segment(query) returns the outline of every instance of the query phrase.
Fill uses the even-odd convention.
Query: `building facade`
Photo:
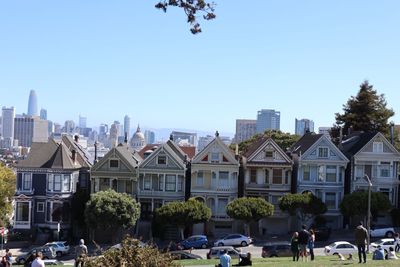
[[[256,130],[257,120],[237,119],[236,122],[236,130],[235,137],[234,139],[235,143],[239,143],[249,139],[254,135],[256,134]]]
[[[298,120],[296,117],[295,122],[295,134],[301,136],[305,134],[307,132],[314,132],[314,123],[312,120],[306,119],[302,119]]]
[[[40,115],[38,113],[37,96],[35,90],[31,90],[30,93],[28,103],[28,116],[36,116]]]
[[[14,121],[14,139],[18,140],[18,145],[25,147],[30,147],[33,142],[48,142],[48,121],[42,120],[38,117],[32,117],[24,116],[22,117],[16,117]]]
[[[10,108],[3,107],[2,109],[1,124],[2,125],[1,132],[1,136],[3,140],[2,143],[4,148],[10,148],[13,146],[14,140],[14,131],[15,115],[15,111],[14,107],[10,107]]]
[[[262,133],[267,130],[280,130],[280,112],[278,111],[273,110],[269,109],[263,109],[257,112],[256,133]]]

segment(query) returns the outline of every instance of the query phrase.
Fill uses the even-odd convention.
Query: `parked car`
[[[62,257],[60,256],[65,255],[69,253],[70,251],[70,247],[67,243],[66,241],[59,241],[57,242],[53,242],[47,243],[43,246],[51,246],[55,250],[57,257]]]
[[[244,257],[248,256],[245,254],[247,253],[241,253],[241,251],[231,246],[219,246],[215,247],[212,247],[207,254],[207,259],[210,259],[215,258],[219,259],[225,249],[228,252],[226,253],[232,257],[230,258],[239,258],[239,254],[240,255]]]
[[[189,259],[202,259],[202,257],[198,255],[193,254],[185,251],[172,251],[170,253],[174,259],[178,260]]]
[[[190,236],[190,237],[186,239],[181,241],[180,244],[184,249],[197,248],[203,248],[203,249],[207,248],[208,244],[208,240],[206,236],[204,235],[193,235],[195,236]]]
[[[291,248],[291,244],[288,242],[271,242],[273,243],[268,243],[263,246],[261,255],[263,258],[268,257],[285,257],[290,256],[292,255]]]
[[[319,227],[313,228],[315,235],[315,240],[318,241],[325,241],[329,239],[331,233],[331,229],[330,227],[322,226],[324,227]]]
[[[340,253],[340,254],[345,255],[354,254],[358,253],[358,250],[356,246],[348,242],[344,241],[338,241],[326,246],[324,251],[325,255],[336,255]]]
[[[110,247],[109,249],[121,249],[122,247],[121,243],[117,243],[119,244],[116,244]],[[146,244],[140,240],[136,240],[138,241],[138,246],[143,248],[144,246],[145,248]]]
[[[247,246],[253,242],[252,238],[239,234],[230,234],[214,242],[214,246]]]
[[[393,238],[384,238],[386,239],[381,239],[377,241],[370,244],[370,248],[369,246],[371,252],[375,251],[379,245],[387,252],[389,252],[389,248],[392,247],[394,250],[395,248],[395,242]]]
[[[394,237],[395,231],[393,227],[392,226],[378,225],[372,225],[370,231],[370,236],[373,237],[385,237],[390,238]]]
[[[18,256],[17,256],[15,260],[17,264],[19,264],[23,265],[28,259],[31,255],[37,253],[35,252],[41,251],[43,254],[43,259],[53,259],[56,257],[56,253],[52,247],[38,247],[30,250],[29,252],[21,254]]]
[[[60,261],[53,259],[51,260],[43,260],[43,261],[45,265],[45,266],[58,265],[58,266],[60,265],[64,265],[64,263]]]

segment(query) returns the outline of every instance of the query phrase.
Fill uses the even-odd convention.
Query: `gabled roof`
[[[309,132],[309,133],[304,134],[294,145],[293,144],[289,151],[292,153],[300,154],[304,154],[313,144],[323,136],[323,134],[317,134]]]
[[[287,163],[292,163],[292,161],[289,157],[276,143],[272,138],[268,137],[264,137],[262,136],[257,139],[247,150],[242,156],[246,157],[248,162],[253,160],[258,155],[269,145],[271,145],[282,157]],[[272,161],[274,160],[270,160],[268,161]]]
[[[161,151],[165,151],[169,156],[172,160],[174,160],[177,164],[183,168],[185,168],[185,166],[184,162],[187,158],[185,152],[184,152],[180,149],[178,145],[176,145],[173,141],[169,140],[167,142],[163,144],[158,146],[158,148],[143,160],[140,165],[141,168],[145,167],[148,163],[152,161]]]
[[[75,150],[77,154],[76,159],[82,167],[90,168],[92,165],[93,160],[90,154],[77,142],[70,136],[68,135],[63,135],[61,140],[67,147],[70,151]]]
[[[184,154],[182,155],[187,155],[187,158],[190,159],[194,158],[194,157],[196,153],[196,147],[192,146],[179,146],[174,143],[182,152],[179,152]],[[138,152],[138,153],[142,159],[145,158],[144,155],[147,151],[151,151],[153,152],[160,146],[162,146],[162,144],[148,144],[143,148]],[[170,141],[169,139],[168,141]]]
[[[66,146],[62,141],[58,146],[57,150],[49,160],[41,166],[42,168],[57,169],[74,169],[82,167],[76,159],[75,164],[72,159],[72,152],[68,150]],[[74,156],[77,157],[77,155]]]
[[[346,156],[349,159],[360,151],[373,137],[377,135],[377,132],[355,132],[345,137],[347,138],[345,138],[341,143],[342,148],[341,149],[341,150]]]
[[[144,159],[145,158],[144,155],[147,151],[156,151],[154,150],[163,144],[148,144],[144,146],[138,153],[139,153],[140,157]]]
[[[195,163],[202,163],[201,161],[205,155],[209,152],[210,148],[216,144],[221,148],[224,153],[228,158],[228,160],[232,163],[239,164],[238,160],[237,160],[233,151],[221,140],[219,136],[217,136],[201,151],[193,158],[192,162]]]

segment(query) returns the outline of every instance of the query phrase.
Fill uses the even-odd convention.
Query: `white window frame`
[[[63,175],[61,174],[54,174],[53,177],[53,186],[52,191],[55,192],[60,192],[62,191],[63,179]],[[57,188],[56,190],[56,184],[59,184],[59,189]],[[56,183],[56,178],[59,178],[59,182]]]
[[[37,212],[39,213],[43,213],[45,210],[45,202],[37,202]]]
[[[166,174],[165,177],[165,191],[172,192],[176,192],[177,188],[177,176],[175,175],[170,175]],[[168,179],[172,179],[170,180]],[[173,182],[172,180],[173,179]]]
[[[21,187],[23,191],[31,191],[32,189],[32,173],[22,173],[22,177],[21,182],[22,183]],[[26,184],[30,186],[25,187]]]
[[[302,169],[303,169],[303,173],[302,177],[303,179],[301,180],[306,181],[310,181],[311,179],[311,169],[310,165],[304,165]],[[306,169],[308,169],[308,176],[306,180],[305,177],[306,177],[305,174],[306,172],[307,174]]]
[[[118,159],[109,159],[109,168],[112,169],[119,169],[120,165],[120,163]],[[117,166],[115,167],[116,166],[111,166],[111,163],[112,161],[117,162]]]
[[[336,165],[327,165],[325,168],[325,173],[326,171],[325,177],[325,181],[327,182],[334,183],[338,182],[338,178],[337,167]],[[334,174],[335,176],[335,180],[333,181],[328,181],[328,174]],[[332,171],[334,167],[334,172],[332,172]],[[327,170],[329,169],[330,171]]]
[[[380,162],[379,169],[379,177],[384,178],[390,178],[391,176],[391,166],[390,162]],[[382,173],[382,171],[387,171],[388,176],[383,176]],[[382,168],[385,166],[387,168]]]
[[[320,146],[319,148],[318,146],[318,158],[329,158],[329,147],[324,146]],[[325,150],[326,152],[326,157],[325,154]]]
[[[383,153],[383,142],[379,141],[375,142],[373,142],[373,152],[376,153]]]
[[[265,158],[268,159],[273,159],[274,157],[274,150],[266,150],[265,153]]]
[[[150,191],[151,189],[151,182],[152,178],[153,177],[149,176],[144,175],[143,180],[143,190]],[[146,187],[146,185],[148,182],[148,187]]]
[[[216,162],[216,163],[220,162],[220,153],[218,152],[211,152],[210,158],[211,162]]]
[[[204,172],[202,171],[198,171],[197,173],[196,182],[196,186],[203,186],[204,184]]]
[[[17,224],[20,223],[26,223],[31,221],[31,201],[16,201],[15,206],[15,221]],[[28,205],[28,219],[27,221],[17,220],[18,216],[18,204],[20,203],[27,203]]]
[[[167,163],[167,156],[165,155],[158,155],[157,158],[157,165],[167,165],[168,161]],[[160,159],[164,159],[164,163],[160,163]]]
[[[338,197],[336,192],[325,192],[325,203],[327,206],[328,209],[333,210],[331,209],[337,209],[337,203]],[[327,195],[332,195],[330,196],[334,195],[334,201],[335,203],[333,208],[332,207],[328,207],[328,205],[326,204],[327,200]]]
[[[71,175],[67,174],[65,174],[63,175],[62,184],[62,192],[70,192],[71,190]]]

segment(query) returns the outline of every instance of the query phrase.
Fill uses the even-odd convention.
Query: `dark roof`
[[[346,156],[349,159],[354,155],[368,143],[377,133],[378,132],[355,132],[345,137],[341,143],[341,149],[340,149]]]
[[[260,136],[244,151],[243,156],[245,156],[247,158],[251,156],[268,138],[269,137],[261,136]]]
[[[183,160],[185,159],[185,155],[187,155],[188,159],[192,159],[195,155],[196,147],[192,146],[191,147],[187,146],[178,146],[177,144],[170,140],[168,140],[165,144],[166,144]],[[152,150],[153,152],[159,147],[163,145],[163,144],[148,144],[143,148],[138,152],[138,153],[142,159],[145,159],[144,155],[147,151]]]
[[[300,154],[304,154],[313,144],[323,136],[323,134],[319,134],[311,133],[310,132],[305,134],[288,150],[292,153]]]
[[[140,156],[139,153],[130,148],[127,144],[123,143],[125,144],[120,144],[116,147],[115,148],[120,154],[133,168],[137,167],[139,163],[143,160]],[[110,150],[109,154],[111,152]]]

